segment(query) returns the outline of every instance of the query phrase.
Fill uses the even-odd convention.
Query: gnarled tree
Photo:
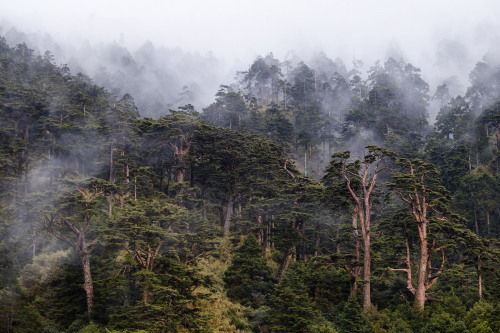
[[[89,316],[92,314],[94,293],[90,262],[90,255],[92,251],[92,246],[97,240],[88,241],[87,236],[92,222],[98,213],[97,209],[98,199],[105,191],[105,187],[97,182],[90,187],[76,188],[82,197],[76,196],[76,198],[71,198],[61,206],[59,210],[46,215],[44,219],[44,225],[47,231],[60,240],[66,243],[72,247],[77,255],[82,265],[83,275],[84,279],[83,288],[85,290],[87,303],[87,309]]]
[[[427,292],[437,281],[443,271],[446,260],[444,249],[448,246],[444,240],[442,228],[450,221],[446,206],[449,195],[438,177],[438,170],[433,164],[417,159],[410,161],[406,159],[400,159],[397,163],[404,168],[403,172],[393,177],[393,182],[387,185],[395,190],[400,197],[408,206],[413,217],[414,227],[418,232],[419,253],[417,263],[417,276],[415,284],[412,274],[412,266],[410,242],[406,234],[405,239],[406,254],[404,260],[405,268],[390,268],[391,271],[401,271],[406,273],[407,279],[407,288],[415,297],[414,307],[417,312],[423,311],[427,300],[434,300]],[[439,257],[434,262],[440,262],[437,268],[432,266],[433,255],[439,253]]]
[[[363,307],[366,312],[370,308],[371,304],[370,280],[371,276],[371,255],[370,251],[371,241],[371,214],[372,204],[371,197],[377,181],[377,177],[381,171],[385,169],[383,161],[388,158],[393,159],[397,154],[390,150],[371,145],[366,147],[368,153],[363,157],[356,157],[353,162],[349,161],[351,154],[349,151],[342,152],[332,155],[332,162],[327,170],[328,176],[339,175],[345,180],[346,187],[352,198],[353,204],[352,222],[354,239],[353,250],[354,261],[352,269],[348,270],[356,285],[358,278],[359,270],[356,266],[360,256],[359,245],[359,241],[358,222],[361,227],[361,232],[363,247]],[[353,287],[354,293],[357,288]]]

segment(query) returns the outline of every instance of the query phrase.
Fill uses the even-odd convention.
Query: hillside
[[[300,59],[284,62],[270,54],[256,58],[230,85],[221,85],[212,103],[198,111],[192,104],[181,105],[153,119],[146,115],[157,114],[137,107],[133,89],[118,97],[82,73],[73,74],[66,65],[57,66],[50,51],[39,56],[24,43],[10,47],[5,38],[0,38],[0,330],[7,332],[495,332],[500,330],[500,270],[498,241],[500,237],[500,88],[497,83],[500,72],[496,54],[486,54],[471,73],[471,83],[464,96],[453,96],[445,83],[432,95],[417,66],[391,58],[376,63],[365,73],[322,54],[308,64]],[[430,125],[429,106],[433,102],[440,108],[434,124]],[[141,87],[140,75],[130,87]]]

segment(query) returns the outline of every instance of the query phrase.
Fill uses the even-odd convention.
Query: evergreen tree
[[[376,186],[378,174],[386,167],[383,164],[384,159],[391,159],[397,155],[393,151],[373,146],[367,146],[368,154],[363,159],[359,158],[355,159],[354,162],[348,162],[350,155],[349,151],[334,154],[325,178],[330,179],[340,176],[345,180],[345,184],[354,202],[354,206],[352,216],[352,229],[354,240],[353,248],[354,258],[354,266],[349,271],[354,280],[354,285],[357,284],[357,275],[360,273],[356,266],[360,258],[358,226],[358,221],[361,228],[362,239],[363,243],[363,307],[364,311],[368,311],[371,306],[371,289],[370,285],[371,273],[371,217],[372,201],[371,196]]]
[[[306,328],[319,313],[314,307],[314,303],[308,294],[306,286],[303,280],[303,273],[299,264],[292,267],[287,271],[278,285],[272,299],[272,306],[270,315],[271,321],[270,329],[274,332],[303,332]]]
[[[273,276],[270,267],[267,266],[265,259],[261,257],[262,250],[254,235],[250,234],[245,239],[240,247],[236,251],[231,263],[224,275],[224,280],[228,289],[227,293],[229,298],[239,302],[244,305],[256,308],[266,304],[270,295],[272,294],[276,280]]]
[[[470,233],[464,228],[462,219],[449,211],[449,193],[442,185],[436,166],[418,159],[411,161],[401,158],[397,163],[404,168],[403,172],[393,177],[393,182],[389,184],[408,207],[412,217],[411,225],[405,225],[405,255],[403,261],[406,268],[391,268],[392,271],[401,271],[406,273],[408,290],[415,296],[414,306],[416,311],[421,313],[424,309],[426,301],[434,298],[426,292],[436,283],[443,272],[446,261],[445,250],[455,242],[447,237],[471,237]],[[412,276],[412,266],[411,251],[408,230],[417,230],[418,261],[416,259],[417,273],[416,284]],[[436,262],[439,266],[435,267]]]

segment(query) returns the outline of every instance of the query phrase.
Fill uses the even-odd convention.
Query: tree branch
[[[287,169],[287,166],[288,160],[289,159],[285,160],[284,167],[284,169],[292,178],[293,179],[295,180],[295,176],[292,172]]]

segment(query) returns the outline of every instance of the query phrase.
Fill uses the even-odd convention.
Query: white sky
[[[267,0],[240,1],[236,0],[52,0],[0,0],[0,18],[6,18],[22,30],[45,31],[60,37],[78,36],[87,38],[93,42],[119,40],[122,33],[126,42],[133,48],[148,40],[156,44],[171,47],[177,46],[190,51],[196,50],[202,53],[213,51],[216,56],[232,59],[250,54],[264,54],[273,50],[279,57],[290,50],[319,49],[326,51],[329,56],[334,57],[338,54],[370,54],[386,48],[390,44],[396,44],[407,53],[422,52],[438,38],[476,38],[477,30],[481,25],[488,30],[496,30],[488,27],[500,13],[500,0],[463,1],[415,0],[303,0],[299,1]]]
[[[350,69],[353,56],[364,61],[363,74],[371,67],[375,60],[384,60],[389,56],[409,62],[421,69],[423,78],[430,84],[431,95],[439,84],[453,82],[449,87],[452,94],[463,94],[469,83],[469,73],[491,46],[500,47],[500,0],[269,0],[7,0],[0,0],[0,25],[5,24],[0,33],[5,33],[10,24],[24,32],[49,33],[55,42],[78,46],[83,39],[93,44],[123,41],[132,53],[149,39],[156,47],[180,48],[186,51],[196,51],[203,55],[210,52],[224,63],[224,80],[215,84],[230,83],[236,70],[246,70],[256,56],[272,52],[280,60],[284,60],[290,50],[307,62],[312,52],[323,51],[333,60],[339,56]]]
[[[273,52],[278,59],[284,60],[288,51],[293,51],[307,62],[312,52],[323,51],[332,59],[340,57],[349,68],[353,56],[364,61],[363,73],[377,60],[385,60],[388,55],[405,60],[422,69],[422,75],[431,86],[431,91],[446,80],[456,76],[455,94],[463,94],[468,84],[468,74],[492,45],[500,45],[500,0],[287,0],[58,0],[0,0],[0,23],[5,20],[24,32],[47,32],[57,41],[77,43],[86,38],[93,44],[102,42],[123,41],[132,53],[148,39],[156,46],[179,47],[186,51],[196,51],[203,55],[210,52],[223,61],[230,73],[224,74],[233,77],[236,70],[246,70],[256,56]],[[442,40],[451,41],[452,48],[443,47]]]

